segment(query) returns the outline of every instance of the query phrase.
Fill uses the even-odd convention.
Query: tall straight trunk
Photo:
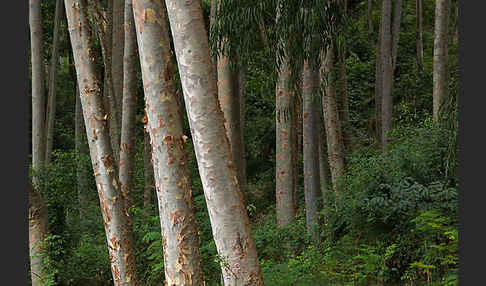
[[[368,0],[367,12],[368,28],[368,34],[370,37],[373,33],[373,29],[372,13],[373,5],[373,0]]]
[[[240,168],[238,169],[239,175],[239,181],[241,188],[242,192],[246,193],[247,180],[246,163],[246,156],[244,135],[245,121],[245,101],[246,79],[246,70],[247,68],[246,63],[242,63],[238,71],[238,85],[239,109],[240,114],[239,117],[239,122],[240,126],[239,128],[241,141],[240,148],[241,155],[240,158]]]
[[[249,221],[243,202],[243,197],[237,179],[237,173],[231,159],[231,152],[224,126],[224,116],[218,104],[217,91],[217,86],[214,75],[216,71],[212,69],[208,39],[203,17],[200,1],[190,1],[166,0],[167,7],[185,101],[199,172],[201,178],[212,228],[213,235],[218,253],[223,258],[222,269],[225,285],[238,285],[261,286],[263,282],[255,244],[250,230]]]
[[[123,95],[121,131],[119,177],[122,193],[124,196],[124,200],[127,204],[126,211],[131,207],[133,203],[130,198],[130,193],[133,189],[135,168],[135,144],[136,134],[135,130],[136,116],[137,88],[137,74],[139,67],[139,63],[137,49],[137,41],[134,23],[132,0],[125,0],[124,17],[124,37],[123,62],[122,66],[123,70],[123,85],[122,87]]]
[[[64,16],[63,0],[56,0],[55,18],[54,20],[53,37],[52,46],[51,59],[49,67],[48,84],[48,101],[46,115],[46,151],[45,158],[46,162],[51,162],[51,154],[53,146],[54,123],[56,108],[56,89],[58,56],[59,48],[60,45],[59,42],[61,34],[60,29],[61,22]]]
[[[320,189],[321,191],[320,196],[324,195],[324,190],[328,189],[329,181],[329,167],[327,149],[326,136],[325,132],[322,106],[322,104],[315,108],[318,110],[318,113],[316,125],[318,129],[318,145],[319,167]]]
[[[396,66],[397,53],[398,49],[399,35],[401,20],[402,4],[402,0],[395,0],[394,7],[393,15],[392,32],[392,45],[391,49],[392,65],[392,74],[395,70]]]
[[[79,90],[76,84],[76,90],[75,97],[76,95],[75,111],[76,109],[75,118],[75,147],[78,160],[76,171],[77,175],[77,185],[76,183],[78,197],[79,207],[79,212],[80,220],[83,221],[86,215],[86,210],[88,199],[87,195],[88,187],[88,175],[86,167],[83,163],[84,157],[88,155],[88,152],[85,147],[86,135],[86,130],[84,124],[83,113],[79,95]]]
[[[437,0],[435,8],[434,44],[433,71],[433,115],[435,123],[439,121],[439,115],[441,107],[448,93],[448,32],[450,9],[450,0]]]
[[[42,27],[41,6],[39,0],[29,0],[29,19],[31,50],[32,82],[32,168],[37,171],[44,161],[45,155],[45,145],[44,136],[45,132],[44,125],[45,116],[44,89],[44,68],[42,56]],[[36,286],[41,285],[42,279],[44,275],[44,271],[40,258],[38,254],[41,249],[39,243],[48,235],[48,225],[47,208],[38,190],[33,189],[38,186],[38,180],[34,175],[33,184],[29,191],[29,243],[30,265],[32,285]]]
[[[152,203],[153,199],[154,189],[154,171],[153,166],[151,160],[152,154],[150,141],[150,137],[148,132],[144,131],[144,205],[143,203],[144,209],[148,209]]]
[[[344,147],[347,152],[352,152],[352,140],[350,128],[349,115],[349,105],[347,88],[348,84],[347,82],[346,59],[346,45],[344,42],[339,52],[341,60],[341,94],[339,97],[339,116],[342,122]]]
[[[123,99],[124,77],[124,70],[123,66],[124,62],[124,36],[126,33],[124,30],[124,21],[125,15],[124,11],[125,5],[125,0],[111,0],[113,3],[112,26],[112,50],[111,54],[112,58],[111,65],[111,72],[113,83],[113,95],[116,108],[116,119],[119,127],[121,125],[123,111],[122,106]],[[121,137],[121,128],[116,131],[118,137]]]
[[[294,144],[291,148],[291,158],[293,169],[293,191],[294,213],[296,214],[298,210],[298,189],[299,181],[298,183],[299,165],[299,155],[302,154],[302,125],[303,127],[302,118],[302,105],[303,105],[301,97],[294,95],[294,103],[292,107],[291,116],[291,128],[296,132],[290,133],[292,134],[291,141]]]
[[[211,0],[210,13],[210,30],[214,26],[218,9],[218,4],[220,0]],[[216,72],[218,70],[218,59],[217,52],[215,51],[213,51],[211,59],[212,61],[213,68]],[[217,72],[214,73],[215,79],[216,83],[217,81],[218,72]]]
[[[392,4],[391,0],[382,0],[382,7],[381,17],[382,27],[382,35],[380,43],[380,51],[382,71],[382,87],[381,100],[382,104],[381,108],[382,118],[381,146],[383,151],[387,150],[388,137],[387,133],[392,129],[392,111],[393,107],[392,102],[392,92],[391,94],[393,83],[391,45],[391,20]]]
[[[375,121],[376,139],[379,146],[381,144],[382,120],[382,96],[383,80],[382,65],[381,48],[382,28],[382,24],[380,23],[378,38],[376,46],[376,53],[375,76]]]
[[[110,142],[110,138],[106,124],[107,115],[104,110],[102,99],[101,85],[96,75],[96,64],[93,60],[94,55],[90,45],[92,41],[87,18],[87,11],[86,0],[65,0],[65,4],[77,75],[77,81],[79,85],[80,95],[90,152],[104,223],[109,252],[114,285],[138,285],[137,275],[135,269],[135,260],[130,227],[128,227],[127,216],[124,211],[124,201],[120,191],[120,185],[118,177],[118,167],[114,162],[113,151]]]
[[[416,0],[416,17],[417,39],[417,63],[419,72],[423,71],[424,58],[423,51],[423,11],[422,0]]]
[[[159,209],[163,246],[166,285],[203,285],[204,281],[202,272],[198,239],[198,233],[195,219],[190,178],[185,149],[185,144],[187,137],[183,133],[183,123],[180,115],[182,111],[176,98],[175,77],[175,63],[171,55],[166,7],[162,0],[133,0],[133,7],[144,89],[149,134],[152,147],[152,155]]]
[[[322,100],[324,123],[326,133],[326,137],[330,170],[333,189],[337,194],[340,190],[339,181],[345,171],[343,140],[340,119],[338,113],[335,86],[334,63],[334,45],[332,42],[324,57],[324,53],[321,54],[321,72],[320,76],[321,84],[325,82],[324,94],[323,92]]]
[[[320,209],[319,199],[320,189],[319,157],[315,155],[319,154],[318,137],[319,129],[317,125],[319,115],[315,103],[317,98],[316,93],[319,79],[317,71],[310,67],[308,62],[305,60],[303,71],[303,87],[302,91],[303,95],[303,123],[302,127],[303,131],[303,154],[304,176],[304,189],[306,212],[306,224],[307,230],[311,235],[315,244],[319,244],[320,234],[318,224],[318,213]]]
[[[276,179],[276,212],[278,224],[284,226],[292,222],[295,216],[294,185],[294,173],[295,173],[293,153],[295,153],[295,143],[293,139],[296,134],[296,130],[292,126],[294,114],[294,94],[290,87],[290,69],[287,58],[282,64],[278,72],[278,79],[276,87]]]

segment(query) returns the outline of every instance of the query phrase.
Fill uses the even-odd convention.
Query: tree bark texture
[[[303,126],[303,154],[304,176],[304,189],[306,213],[306,224],[307,230],[311,235],[313,240],[316,245],[319,243],[320,235],[318,224],[318,213],[320,209],[319,194],[320,196],[319,159],[319,150],[318,143],[319,129],[317,125],[319,115],[316,108],[315,104],[317,96],[316,93],[319,79],[318,75],[318,71],[312,69],[305,60],[303,71],[303,86],[302,90],[303,94]]]
[[[152,161],[151,159],[152,155],[150,140],[150,136],[148,132],[144,131],[144,209],[148,209],[153,201],[154,187],[155,189],[154,182],[154,171]]]
[[[344,42],[340,50],[341,62],[341,94],[339,98],[339,116],[341,120],[343,129],[343,135],[344,147],[347,152],[352,152],[352,141],[351,128],[349,120],[349,105],[347,87],[348,86],[347,82],[346,59],[346,46]]]
[[[423,51],[423,11],[422,0],[416,0],[416,16],[417,38],[417,63],[419,72],[423,71],[424,58]]]
[[[450,9],[450,0],[437,0],[435,8],[434,42],[433,71],[433,117],[435,122],[439,122],[439,114],[443,103],[448,93],[448,33]]]
[[[345,171],[343,139],[337,105],[335,86],[334,63],[334,44],[331,44],[326,53],[321,53],[321,72],[320,74],[321,86],[324,85],[324,92],[322,98],[323,113],[326,136],[329,164],[333,189],[337,193],[339,192],[340,188],[338,184],[341,177]]]
[[[381,134],[381,146],[384,152],[387,148],[388,138],[387,134],[392,128],[392,112],[393,108],[392,97],[393,76],[392,67],[391,42],[391,20],[392,4],[391,0],[383,0],[382,3],[381,20],[382,32],[380,43],[381,68],[382,76],[381,110],[382,115]]]
[[[54,122],[56,109],[56,89],[58,56],[59,48],[60,45],[59,42],[61,34],[60,29],[61,22],[64,16],[63,0],[56,0],[55,19],[54,18],[53,39],[52,46],[51,59],[49,68],[48,83],[48,101],[46,115],[46,151],[45,158],[46,162],[50,162],[53,145],[54,126]]]
[[[96,75],[95,56],[90,45],[92,40],[87,19],[87,9],[86,0],[65,0],[65,4],[76,69],[81,101],[92,162],[104,223],[108,246],[114,285],[138,285],[137,274],[135,270],[135,260],[130,228],[128,227],[127,216],[124,211],[124,202],[121,194],[118,176],[118,167],[115,163],[106,122],[107,116],[105,112],[102,100],[101,85]]]
[[[198,234],[195,219],[189,170],[187,164],[187,155],[185,151],[187,136],[183,134],[183,123],[180,115],[182,111],[179,106],[176,96],[174,68],[175,64],[171,55],[166,7],[164,1],[142,0],[134,0],[133,5],[139,50],[148,122],[147,127],[149,131],[152,150],[152,156],[158,201],[162,235],[166,285],[204,285],[199,249]]]
[[[136,132],[135,128],[136,118],[137,88],[137,73],[139,69],[139,63],[137,49],[137,41],[134,22],[132,0],[125,0],[124,18],[125,20],[124,28],[123,71],[123,82],[122,110],[121,139],[120,146],[119,177],[122,193],[126,204],[125,208],[127,212],[129,208],[133,206],[131,199],[130,193],[133,189],[135,169],[135,154],[136,150],[135,146]]]
[[[86,143],[86,130],[84,124],[83,113],[81,104],[79,96],[79,90],[76,84],[76,100],[75,107],[76,111],[75,116],[75,147],[78,160],[76,172],[77,174],[77,189],[79,205],[79,214],[81,222],[85,217],[87,204],[88,202],[87,192],[89,187],[88,182],[88,175],[86,167],[83,163],[85,156],[88,156],[88,150],[86,150],[85,141]]]
[[[208,40],[201,7],[200,1],[188,1],[166,0],[167,7],[185,101],[199,172],[201,178],[212,228],[213,235],[218,252],[222,262],[222,269],[225,285],[245,285],[254,286],[263,284],[256,248],[251,232],[248,218],[237,179],[237,173],[231,158],[231,152],[224,126],[224,116],[219,106],[217,94],[217,85],[212,67]]]
[[[325,131],[324,124],[322,104],[315,108],[318,110],[318,114],[317,121],[316,125],[318,129],[318,149],[319,155],[320,189],[321,191],[320,196],[324,195],[324,191],[328,188],[329,184],[330,173],[329,168],[327,148],[326,137]]]
[[[44,87],[44,68],[42,56],[43,47],[42,44],[42,25],[41,6],[39,0],[29,0],[29,19],[31,50],[32,80],[32,168],[37,171],[44,161],[45,152],[44,133],[45,135],[44,122],[45,118]],[[34,175],[33,182],[34,186],[31,185],[29,191],[29,247],[31,278],[33,286],[40,286],[44,273],[40,258],[38,254],[41,249],[39,243],[48,235],[48,223],[47,208],[38,190],[33,189],[38,185],[38,180]]]
[[[121,126],[122,116],[123,111],[122,106],[123,99],[124,77],[124,71],[123,67],[124,61],[124,35],[126,34],[124,30],[124,16],[125,0],[111,0],[113,3],[112,28],[112,52],[111,71],[113,83],[113,93],[116,109],[116,118],[119,126]],[[121,128],[117,131],[119,135],[121,132]]]
[[[395,0],[394,5],[393,17],[392,30],[392,45],[391,49],[392,65],[392,73],[395,71],[396,67],[397,54],[398,48],[399,36],[401,20],[402,4],[402,0]]]

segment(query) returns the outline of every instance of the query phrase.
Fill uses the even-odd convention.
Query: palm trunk
[[[341,189],[339,185],[340,179],[344,174],[345,170],[344,157],[344,151],[343,140],[340,121],[337,106],[335,86],[334,65],[334,47],[332,43],[323,57],[324,53],[321,54],[321,67],[323,67],[320,77],[321,83],[327,82],[325,85],[325,91],[322,97],[323,114],[327,145],[332,184],[335,192],[338,193]]]
[[[417,37],[417,61],[419,73],[423,71],[424,58],[423,51],[423,13],[422,0],[416,0],[416,15]]]
[[[138,285],[135,264],[134,250],[132,246],[131,231],[128,226],[127,217],[124,211],[124,201],[121,195],[118,177],[118,167],[114,162],[113,151],[110,142],[110,138],[106,124],[107,115],[104,111],[100,82],[96,75],[96,68],[93,54],[90,44],[92,40],[87,19],[87,12],[86,1],[78,0],[65,0],[65,4],[77,75],[77,80],[79,84],[80,96],[84,116],[92,163],[96,181],[104,223],[109,252],[114,285]]]
[[[32,168],[37,171],[44,161],[45,155],[45,145],[44,136],[45,132],[44,125],[45,116],[44,95],[44,68],[42,56],[42,25],[41,6],[39,0],[29,0],[29,22],[31,41],[32,88]],[[31,277],[33,286],[40,286],[44,275],[44,271],[40,258],[38,254],[41,249],[39,243],[48,235],[48,225],[47,208],[38,191],[34,189],[34,185],[37,189],[38,184],[38,180],[34,175],[33,184],[29,191],[29,243],[30,263]]]
[[[46,162],[50,162],[53,145],[54,122],[56,109],[56,87],[57,75],[56,71],[57,67],[59,47],[60,29],[61,22],[64,16],[64,9],[62,0],[56,0],[56,6],[54,23],[53,36],[52,49],[48,80],[48,101],[46,117],[46,153],[45,158]]]
[[[197,227],[195,219],[189,170],[187,164],[187,157],[184,146],[187,138],[183,133],[183,123],[181,119],[181,111],[176,95],[174,70],[175,66],[171,53],[167,23],[167,11],[163,1],[145,0],[134,0],[133,5],[144,89],[147,117],[152,151],[152,155],[158,201],[163,244],[166,285],[203,285],[203,274],[201,266]]]
[[[433,77],[433,115],[435,123],[439,121],[439,114],[443,103],[448,93],[448,32],[450,8],[450,0],[436,0],[435,15],[434,38],[434,68]]]
[[[153,201],[154,187],[154,171],[153,166],[151,160],[152,154],[151,150],[150,137],[148,133],[144,131],[144,209],[149,209]]]
[[[217,87],[214,74],[216,71],[212,69],[209,46],[200,1],[190,1],[166,0],[167,7],[182,85],[184,92],[185,103],[192,135],[199,172],[202,182],[216,247],[219,255],[223,259],[222,268],[225,285],[238,285],[261,286],[263,282],[255,245],[250,229],[248,217],[243,202],[243,197],[237,179],[237,173],[231,159],[231,152],[224,126],[224,116],[218,104]]]
[[[392,100],[392,88],[393,84],[391,48],[391,19],[392,5],[391,0],[382,0],[382,7],[381,19],[382,25],[382,35],[380,43],[380,51],[382,70],[382,87],[381,100],[382,104],[381,108],[382,118],[381,146],[383,151],[387,151],[388,133],[392,128],[392,111],[393,107]]]
[[[392,33],[392,45],[391,49],[392,63],[392,73],[395,71],[396,67],[397,52],[398,50],[399,34],[401,21],[402,1],[403,0],[395,0],[393,16]]]
[[[318,81],[318,71],[312,70],[307,61],[304,62],[303,75],[303,123],[302,127],[303,131],[303,152],[304,174],[304,188],[306,212],[306,224],[307,230],[311,235],[315,244],[319,244],[320,236],[318,221],[318,213],[320,209],[319,198],[320,188],[319,157],[315,155],[319,153],[318,140],[318,135],[317,118],[318,114],[315,106],[316,92]]]

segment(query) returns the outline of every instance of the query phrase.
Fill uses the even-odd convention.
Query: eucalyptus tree
[[[382,77],[381,88],[381,143],[382,150],[385,151],[387,147],[388,139],[388,133],[392,128],[392,113],[393,105],[392,101],[393,75],[393,68],[391,48],[392,47],[391,34],[392,0],[382,0],[381,17],[381,27],[380,52],[381,62],[380,60]]]
[[[185,145],[188,138],[183,132],[182,111],[177,99],[175,82],[176,76],[174,71],[175,62],[171,54],[166,6],[162,0],[133,0],[133,9],[145,97],[147,121],[146,128],[149,134],[152,148],[152,156],[161,226],[166,285],[204,285],[203,274],[201,266],[197,227],[195,217]],[[189,47],[189,54],[198,54],[197,50]],[[209,56],[206,62],[210,63]]]
[[[224,116],[218,103],[216,82],[210,54],[209,44],[200,1],[183,2],[176,0],[166,0],[167,9],[184,96],[187,113],[199,171],[207,204],[213,235],[218,253],[222,261],[222,272],[225,285],[263,285],[261,270],[259,265],[255,243],[252,237],[248,217],[243,202],[243,198],[237,178],[237,172],[231,158],[231,150],[224,126]]]
[[[114,285],[138,285],[138,281],[135,266],[135,258],[132,243],[132,236],[127,215],[124,211],[124,199],[121,193],[118,171],[110,141],[110,136],[107,126],[107,118],[102,99],[101,84],[96,72],[96,56],[91,45],[93,41],[88,21],[88,8],[86,0],[65,0],[65,5],[77,76],[77,80],[86,128],[86,132],[90,151],[90,155],[99,196],[108,247]]]

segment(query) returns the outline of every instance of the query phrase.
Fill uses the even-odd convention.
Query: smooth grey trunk
[[[124,9],[126,0],[111,0],[113,4],[112,25],[112,31],[111,68],[111,72],[113,83],[113,94],[116,110],[116,119],[119,127],[122,125],[122,115],[123,111],[122,106],[123,101],[124,75],[124,70],[123,66],[124,62],[124,36],[126,33],[124,27],[124,20],[125,16]],[[118,134],[117,137],[121,137],[121,129],[115,130]]]
[[[398,47],[401,20],[402,4],[402,0],[395,0],[394,5],[393,17],[392,30],[392,45],[391,49],[392,63],[392,73],[395,71],[396,67],[396,63]]]
[[[259,286],[263,284],[255,243],[252,236],[248,217],[243,202],[243,197],[238,183],[236,170],[231,159],[231,152],[224,126],[224,116],[218,103],[217,90],[217,85],[211,61],[208,39],[203,17],[200,1],[188,1],[166,0],[167,8],[185,101],[197,161],[207,205],[214,239],[221,263],[225,285],[240,285]]]
[[[387,151],[388,133],[392,128],[392,111],[393,107],[392,100],[393,73],[392,68],[391,41],[391,20],[392,4],[391,0],[383,0],[382,3],[381,19],[382,31],[381,30],[382,35],[380,43],[380,49],[382,78],[381,109],[382,113],[381,136],[381,143],[382,151]]]
[[[57,71],[59,46],[60,38],[61,34],[60,29],[61,22],[64,16],[63,0],[56,0],[55,17],[54,21],[53,36],[51,55],[50,66],[49,64],[48,87],[48,101],[46,113],[46,149],[45,160],[48,164],[51,160],[51,155],[53,146],[54,124],[55,115],[56,109],[56,91]]]
[[[153,201],[153,196],[155,187],[154,182],[154,172],[153,165],[151,160],[152,154],[150,141],[150,137],[148,132],[144,131],[144,209],[149,209]]]
[[[443,103],[448,93],[448,32],[450,12],[450,0],[437,0],[435,8],[434,42],[433,69],[433,117],[435,122],[439,122],[439,114]]]
[[[424,58],[423,51],[423,11],[422,0],[416,0],[416,17],[417,39],[417,63],[419,72],[423,71]]]
[[[137,49],[137,41],[134,23],[132,0],[125,0],[124,17],[124,37],[123,60],[122,69],[123,67],[122,104],[121,139],[120,146],[119,177],[122,193],[126,203],[125,210],[128,214],[128,209],[133,206],[130,194],[133,190],[135,175],[135,156],[136,150],[135,146],[136,132],[135,128],[136,118],[137,88],[137,73],[139,69],[139,63]]]
[[[373,30],[373,26],[372,15],[373,4],[373,0],[368,0],[367,12],[368,14],[367,18],[368,22],[368,35],[371,36],[372,36],[374,28]]]
[[[218,6],[219,0],[211,0],[210,19],[210,29],[214,26],[218,9]],[[214,51],[211,58],[212,60],[213,68],[216,72],[218,69],[218,66],[217,61],[218,57],[217,55],[217,51]],[[218,79],[217,78],[218,74],[217,72],[214,73],[215,79],[216,83]]]
[[[124,202],[121,194],[118,176],[118,167],[114,162],[113,151],[110,142],[109,132],[107,128],[107,115],[104,110],[102,99],[101,84],[97,78],[93,50],[89,45],[93,42],[89,28],[86,1],[78,0],[65,0],[65,5],[68,24],[73,51],[81,102],[82,106],[93,169],[100,201],[100,206],[103,217],[114,285],[138,285],[135,263],[134,250],[132,246],[131,230],[128,226],[127,217],[124,211]]]
[[[319,146],[318,133],[320,129],[317,126],[319,114],[315,105],[317,97],[316,93],[319,82],[318,71],[309,66],[309,63],[305,60],[303,70],[303,86],[302,90],[303,96],[303,118],[302,122],[303,136],[303,154],[304,176],[304,187],[306,218],[306,227],[309,234],[311,234],[314,244],[318,245],[320,238],[320,234],[318,220],[318,213],[320,209],[319,196],[320,192],[319,161]]]
[[[44,123],[45,117],[44,86],[44,66],[42,56],[43,47],[42,42],[42,24],[41,5],[40,0],[29,0],[29,19],[31,51],[32,81],[32,168],[37,171],[44,162],[45,154],[45,139],[44,141],[45,127]],[[31,278],[33,286],[40,286],[45,273],[38,254],[41,249],[39,243],[48,235],[48,225],[47,208],[37,189],[38,184],[38,180],[34,175],[33,180],[33,185],[30,186],[29,195],[29,244],[30,264]]]
[[[165,285],[204,285],[199,248],[198,233],[195,218],[189,170],[185,148],[187,137],[183,132],[182,111],[177,100],[175,81],[175,63],[171,55],[165,3],[161,0],[133,0],[133,7],[145,97],[147,120],[147,128],[149,132],[152,149],[152,156],[159,209],[164,256],[165,278]]]
[[[322,100],[324,124],[326,136],[329,166],[333,188],[337,196],[340,189],[339,182],[345,171],[343,138],[342,135],[341,124],[337,107],[335,84],[334,59],[334,45],[332,42],[325,54],[321,52],[321,65],[320,78],[321,86],[324,86],[324,90]]]

